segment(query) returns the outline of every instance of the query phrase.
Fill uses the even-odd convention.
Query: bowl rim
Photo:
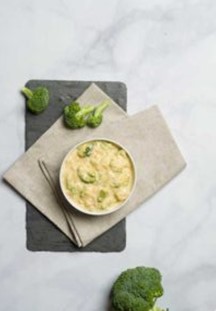
[[[126,148],[120,143],[115,140],[103,137],[94,137],[96,138],[91,138],[83,140],[80,142],[74,145],[66,154],[63,159],[61,163],[59,174],[59,179],[60,189],[64,197],[71,207],[80,212],[87,215],[96,216],[102,216],[110,214],[115,212],[122,208],[128,201],[131,197],[134,191],[136,184],[137,180],[137,176],[135,162],[133,157],[127,148]],[[121,203],[115,207],[111,209],[100,212],[96,211],[92,212],[85,209],[80,206],[70,198],[68,196],[65,192],[65,188],[63,184],[63,167],[66,160],[71,153],[81,145],[94,141],[106,141],[116,145],[120,147],[124,150],[125,150],[132,164],[134,177],[133,180],[133,184],[130,192],[126,200]]]

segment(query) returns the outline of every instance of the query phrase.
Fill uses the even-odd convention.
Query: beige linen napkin
[[[61,118],[8,170],[4,176],[5,180],[8,182],[58,227],[75,243],[79,246],[85,246],[101,234],[113,226],[136,208],[145,200],[151,196],[181,171],[185,166],[185,162],[173,139],[167,126],[158,108],[155,106],[133,116],[128,118],[124,112],[110,99],[112,103],[106,112],[103,124],[99,128],[95,129],[70,130],[65,128]],[[135,161],[137,170],[137,184],[134,192],[130,199],[124,207],[112,214],[98,217],[84,215],[72,209],[69,212],[67,208],[62,202],[58,193],[58,174],[61,163],[66,153],[77,143],[87,138],[101,138],[113,139],[125,146],[132,155]],[[98,104],[103,100],[109,97],[93,84],[77,99],[81,104],[88,103]]]
[[[17,160],[2,177],[26,199],[51,221],[76,244],[80,245],[80,243],[75,240],[71,230],[71,228],[65,218],[65,212],[59,206],[53,193],[52,189],[44,177],[38,164],[38,159],[45,157],[49,154],[52,154],[56,156],[56,165],[58,166],[67,151],[74,145],[83,140],[93,131],[96,133],[99,128],[94,129],[86,128],[75,130],[68,129],[64,126],[62,117],[61,117]],[[105,117],[103,123],[100,128],[104,127],[111,122],[114,122],[127,117],[126,112],[121,108],[95,84],[91,84],[77,100],[81,104],[98,104],[105,100],[109,100],[111,104],[107,109],[105,113]]]

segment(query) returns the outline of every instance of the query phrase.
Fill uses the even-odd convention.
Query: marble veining
[[[159,105],[177,142],[187,161],[186,170],[150,200],[127,218],[127,247],[123,252],[106,254],[90,253],[31,253],[25,249],[25,202],[2,182],[0,186],[1,205],[0,212],[0,311],[39,311],[43,310],[62,311],[108,311],[108,296],[113,281],[122,270],[139,265],[157,266],[162,272],[165,291],[164,297],[160,301],[160,305],[176,311],[216,311],[216,208],[216,168],[215,164],[216,152],[216,93],[215,89],[216,73],[216,2],[212,0],[148,0],[83,0],[77,1],[55,0],[16,1],[1,1],[0,18],[0,36],[1,40],[0,59],[1,98],[0,113],[0,168],[1,174],[24,152],[24,102],[19,90],[28,79],[119,80],[125,82],[128,88],[128,111],[130,115],[154,104]]]

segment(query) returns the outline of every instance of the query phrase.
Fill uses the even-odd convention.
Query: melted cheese
[[[99,140],[83,144],[71,152],[67,157],[63,165],[63,184],[66,195],[78,206],[91,212],[108,210],[117,207],[127,199],[131,191],[134,181],[134,171],[132,163],[126,151],[121,148],[117,145],[107,141]]]

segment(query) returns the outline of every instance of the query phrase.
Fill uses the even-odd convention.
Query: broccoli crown
[[[109,104],[107,101],[104,101],[94,109],[92,113],[88,116],[87,121],[87,125],[94,128],[98,127],[102,122],[103,120],[103,113],[105,109],[106,109]]]
[[[81,108],[79,104],[80,103],[74,102],[65,107],[64,110],[64,121],[67,126],[73,129],[81,128],[85,126],[86,124],[86,117],[89,113],[93,111],[94,107],[89,105],[84,106]]]
[[[157,298],[163,295],[163,288],[161,284],[161,274],[156,268],[140,267],[135,268],[126,270],[127,271],[122,272],[115,282],[112,289],[112,304],[115,310],[120,311],[149,311],[153,308]]]
[[[39,87],[34,90],[30,90],[29,88],[25,87],[22,88],[22,92],[27,98],[27,107],[31,112],[35,114],[39,114],[40,113],[46,109],[49,103],[49,93],[47,88],[43,87]]]

